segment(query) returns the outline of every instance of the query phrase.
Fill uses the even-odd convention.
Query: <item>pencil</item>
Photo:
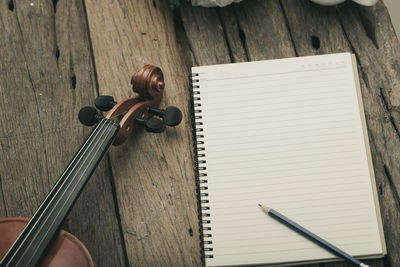
[[[331,244],[298,224],[286,217],[280,213],[272,209],[261,204],[257,204],[262,208],[262,210],[266,213],[272,217],[305,237],[322,247],[329,251],[335,255],[340,257],[349,262],[354,264],[356,266],[367,267],[369,266],[361,262],[350,255]]]

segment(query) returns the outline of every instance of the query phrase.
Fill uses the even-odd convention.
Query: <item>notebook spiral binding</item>
[[[201,92],[199,82],[200,80],[199,73],[192,73],[190,76],[191,86],[193,98],[194,126],[194,130],[195,144],[194,148],[196,157],[195,161],[196,173],[196,183],[198,198],[198,207],[201,251],[203,258],[213,258],[212,238],[211,227],[207,226],[211,224],[210,218],[210,208],[207,204],[209,203],[208,193],[208,189],[207,185],[208,181],[206,169],[206,162],[205,158],[206,156],[203,129],[203,121],[201,105]]]

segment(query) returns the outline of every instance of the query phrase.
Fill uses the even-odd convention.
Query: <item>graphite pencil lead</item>
[[[263,211],[267,213],[272,209],[264,205],[260,204],[258,204],[263,210]]]

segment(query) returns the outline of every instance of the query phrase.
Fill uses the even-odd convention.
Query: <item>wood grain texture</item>
[[[247,1],[224,8],[212,8],[192,7],[186,3],[181,6],[180,12],[189,43],[196,59],[196,64],[204,65],[267,59],[295,56],[295,52],[281,7],[280,2],[276,0],[270,1],[255,0],[253,1]]]
[[[235,12],[235,9],[233,5],[230,5],[225,8],[217,9],[219,14],[222,26],[224,30],[225,36],[230,53],[231,61],[234,62],[244,62],[249,60],[248,51],[246,51],[246,47],[244,45],[245,40],[245,36],[243,30],[238,23],[238,18]]]
[[[399,52],[386,50],[382,45],[382,49],[377,49],[375,41],[370,38],[379,31],[385,36],[385,42],[392,47],[397,47],[398,43],[391,25],[386,9],[382,3],[372,8],[362,8],[356,5],[347,4],[339,6],[338,9],[321,7],[308,2],[287,0],[282,2],[296,51],[299,56],[318,54],[344,52],[351,52],[356,54],[358,61],[358,66],[362,93],[375,172],[377,186],[379,191],[380,203],[388,254],[384,260],[379,263],[382,265],[397,266],[399,258],[399,228],[394,222],[400,217],[400,212],[395,203],[400,203],[396,197],[397,189],[390,184],[400,181],[391,177],[387,178],[387,172],[391,172],[382,158],[397,159],[400,152],[399,141],[396,130],[390,122],[390,117],[382,104],[381,93],[379,84],[384,81],[383,76],[386,71],[384,67],[398,61]],[[388,80],[395,83],[399,81],[399,73],[392,72]],[[366,27],[366,23],[379,26],[373,31]],[[353,42],[358,43],[358,47],[363,47],[364,51],[357,51]],[[374,85],[365,83],[365,79],[371,79],[375,81]],[[368,58],[373,56],[374,60],[361,60],[359,56]],[[370,12],[365,17],[361,17],[360,12]],[[395,173],[399,172],[398,167],[392,165]],[[367,72],[365,67],[372,66],[371,71]],[[369,263],[373,266],[378,265],[377,261]],[[319,47],[315,45],[315,39],[319,40]],[[390,53],[390,58],[383,56]],[[379,57],[380,61],[373,61]],[[378,66],[376,62],[382,62]],[[307,25],[306,30],[303,25]],[[374,89],[377,85],[378,90]]]
[[[89,132],[80,125],[77,119],[78,112],[81,107],[92,102],[96,94],[95,80],[87,29],[82,1],[17,1],[1,1],[0,8],[0,87],[1,102],[0,129],[1,158],[0,162],[1,196],[4,206],[0,212],[1,216],[22,216],[29,217],[33,214],[69,161],[75,153]],[[116,218],[107,164],[103,160],[69,217],[69,229],[85,243],[97,262],[110,266],[116,263],[123,264],[121,240]],[[114,249],[109,250],[110,243]]]
[[[187,33],[194,32],[201,27],[197,24],[203,21],[190,19],[203,14],[218,12],[220,20],[213,25],[220,23],[223,27],[231,62],[311,55],[342,52],[353,52],[357,55],[359,72],[371,146],[387,246],[389,254],[383,259],[365,261],[372,266],[399,266],[400,241],[398,222],[400,215],[400,202],[398,185],[400,181],[398,159],[400,155],[399,132],[399,95],[397,91],[399,84],[399,44],[393,29],[386,9],[382,3],[372,8],[364,8],[349,3],[335,7],[322,7],[303,0],[283,0],[281,1],[247,1],[214,11],[198,7],[192,8],[191,12],[184,12],[187,8],[181,8],[181,14],[184,28]],[[217,50],[217,46],[207,40],[215,28],[202,28],[201,40],[197,40],[200,35],[186,34],[190,44],[200,42],[204,44],[201,49],[193,49],[194,56],[197,60],[197,64],[203,64],[199,58],[207,57],[207,51]],[[349,266],[343,263],[331,263],[320,266]],[[215,60],[211,63],[208,58],[207,65],[220,63]]]
[[[161,107],[172,105],[178,106],[183,112],[183,121],[177,128],[168,128],[163,134],[152,134],[139,129],[120,147],[111,148],[110,159],[117,196],[121,222],[129,265],[134,266],[197,266],[201,264],[193,158],[193,147],[190,125],[188,79],[176,43],[172,13],[165,1],[104,1],[86,0],[86,6],[100,93],[113,95],[117,100],[133,95],[130,83],[130,76],[145,64],[160,66],[164,73],[166,87]]]
[[[145,64],[155,64],[163,69],[166,83],[165,96],[161,106],[175,105],[183,110],[184,120],[181,125],[158,135],[139,130],[122,146],[112,148],[107,159],[102,161],[71,214],[68,225],[71,231],[86,244],[99,266],[201,266],[194,171],[189,86],[187,77],[191,66],[331,53],[347,51],[356,53],[387,245],[389,254],[382,260],[366,261],[372,266],[400,266],[400,229],[397,224],[400,219],[400,140],[400,48],[385,7],[382,3],[372,8],[364,8],[348,3],[337,7],[323,7],[312,4],[307,0],[248,0],[222,9],[193,7],[184,0],[175,15],[164,1],[139,1],[51,0],[13,1],[0,1],[0,153],[0,216],[31,216],[88,133],[75,119],[81,106],[92,104],[98,92],[112,95],[118,100],[133,95],[129,82],[131,75]],[[306,266],[340,267],[349,265],[339,262]]]
[[[293,47],[289,32],[286,26],[285,16],[284,16],[279,0],[270,1],[256,0],[254,1],[245,1],[235,6],[237,21],[240,30],[242,28],[242,34],[243,44],[248,55],[248,59],[252,61],[289,57],[295,56],[295,51]]]
[[[374,147],[373,158],[377,183],[381,204],[381,209],[388,252],[388,255],[385,260],[385,266],[400,266],[400,228],[398,224],[400,216],[400,167],[398,163],[400,158],[399,109],[400,93],[400,46],[392,25],[386,7],[380,3],[371,9],[362,8],[351,5],[344,6],[339,9],[339,15],[343,25],[343,29],[354,52],[358,59],[364,104],[368,127],[370,144]]]
[[[190,48],[194,56],[195,64],[198,65],[205,65],[226,63],[231,61],[229,53],[229,48],[226,42],[223,28],[220,21],[218,11],[216,8],[206,8],[192,7],[189,2],[185,1],[182,4],[180,11],[182,20],[185,26],[185,30],[190,46]]]

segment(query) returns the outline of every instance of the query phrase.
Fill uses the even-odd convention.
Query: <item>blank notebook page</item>
[[[193,75],[197,75],[193,84],[199,94],[194,95],[197,114],[197,130],[203,129],[199,138],[205,144],[198,144],[199,154],[205,154],[205,164],[200,164],[205,170],[207,182],[201,192],[209,194],[200,198],[210,210],[202,210],[210,224],[202,225],[212,230],[204,230],[205,239],[205,254],[214,256],[206,259],[206,266],[257,264],[269,264],[317,261],[334,259],[334,256],[267,215],[258,207],[258,203],[271,207],[350,254],[358,256],[382,256],[385,250],[381,234],[380,215],[377,210],[376,194],[367,136],[361,99],[350,53],[328,55],[198,67],[192,68]]]

